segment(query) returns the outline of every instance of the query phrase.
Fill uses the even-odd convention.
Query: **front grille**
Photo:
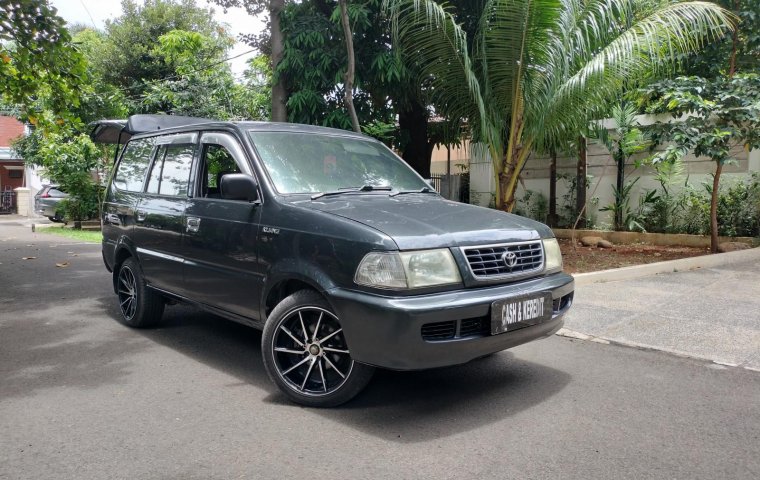
[[[467,259],[468,263],[473,274],[477,279],[488,279],[494,277],[522,276],[539,271],[543,268],[543,250],[541,241],[478,247],[464,247],[462,250]],[[513,258],[510,254],[514,254]]]
[[[456,331],[456,320],[452,321],[448,321],[432,323],[429,323],[422,326],[421,331],[423,339],[427,341],[436,341],[454,338]]]

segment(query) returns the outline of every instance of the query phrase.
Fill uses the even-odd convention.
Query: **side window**
[[[161,172],[166,152],[166,146],[159,146],[154,163],[149,176],[146,191],[147,193],[158,194],[161,176]]]
[[[147,192],[170,196],[182,196],[187,195],[191,168],[194,151],[194,145],[166,145],[160,147],[149,178]]]
[[[200,177],[201,184],[200,187],[201,196],[212,198],[220,198],[219,186],[222,178],[225,174],[235,173],[241,173],[241,169],[236,162],[233,156],[224,146],[213,144],[205,144],[203,147],[202,164],[202,173]]]
[[[149,166],[154,144],[154,139],[150,138],[132,141],[128,143],[122,156],[113,180],[114,186],[121,190],[136,192],[142,192],[146,172]]]

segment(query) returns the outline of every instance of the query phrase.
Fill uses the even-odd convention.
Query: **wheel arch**
[[[122,263],[128,258],[132,257],[137,258],[136,252],[130,244],[122,238],[117,245],[114,254],[114,260],[112,274],[112,281],[114,292],[115,294],[117,291],[118,274]]]
[[[336,286],[328,274],[314,264],[302,262],[284,262],[271,270],[262,293],[260,305],[260,313],[262,321],[266,321],[269,314],[279,302],[296,291],[305,289],[312,290],[320,294],[329,304],[329,299],[325,292]]]

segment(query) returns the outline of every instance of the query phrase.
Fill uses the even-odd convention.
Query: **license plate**
[[[552,300],[551,293],[545,292],[541,292],[497,301],[492,303],[491,316],[491,331],[492,335],[501,333],[540,323],[550,319],[552,311]]]

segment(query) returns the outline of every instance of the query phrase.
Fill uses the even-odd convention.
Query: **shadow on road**
[[[342,407],[331,409],[312,409],[308,411],[349,427],[393,442],[420,442],[462,433],[509,417],[531,408],[560,392],[572,378],[565,372],[515,358],[511,352],[503,352],[464,365],[418,372],[399,372],[379,370],[366,390],[358,397]],[[185,306],[167,307],[161,328],[138,331],[149,339],[180,352],[196,360],[270,392],[265,401],[281,407],[285,416],[290,408],[303,409],[288,401],[268,379],[261,360],[261,332]]]
[[[145,341],[126,330],[116,332],[105,337],[92,329],[88,319],[103,314],[100,304],[106,300],[75,299],[71,300],[60,300],[45,308],[41,306],[25,311],[6,312],[11,320],[0,325],[0,399],[32,396],[46,389],[64,387],[87,389],[123,382],[123,378],[132,373],[132,357],[146,347]]]

